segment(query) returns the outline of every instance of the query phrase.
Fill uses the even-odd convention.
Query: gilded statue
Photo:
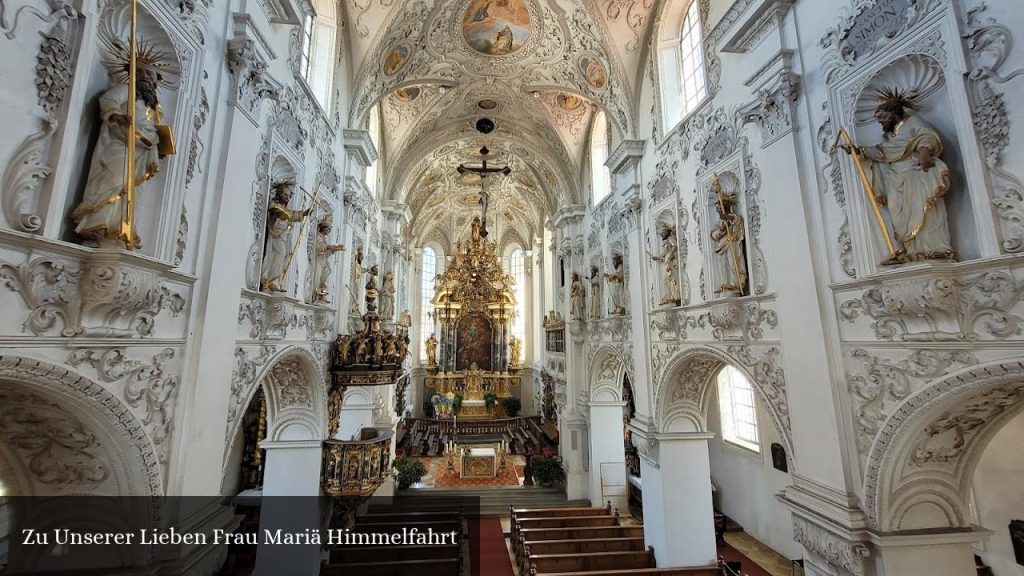
[[[521,363],[521,341],[515,336],[511,336],[509,342],[509,367],[520,367]]]
[[[654,261],[663,263],[664,271],[661,305],[666,306],[679,306],[681,299],[677,276],[678,272],[678,249],[676,238],[675,228],[664,224],[659,231],[661,239],[661,253],[652,257]]]
[[[383,276],[383,284],[381,289],[380,298],[379,314],[383,322],[391,322],[394,318],[394,308],[396,288],[394,282],[394,275],[392,271],[386,271]]]
[[[573,272],[572,276],[572,280],[570,288],[570,317],[574,320],[584,320],[585,314],[585,291],[582,282],[578,273]]]
[[[716,196],[715,205],[720,220],[711,228],[710,235],[717,258],[720,284],[715,290],[715,294],[742,296],[746,294],[748,274],[745,253],[745,226],[743,218],[735,210],[736,198],[734,194],[728,194],[724,192],[717,174],[713,177],[713,190]]]
[[[351,270],[350,293],[351,299],[350,310],[350,314],[356,315],[360,315],[360,304],[358,300],[358,292],[360,288],[363,271],[362,265],[363,257],[363,251],[361,246],[357,246],[353,255],[353,261]]]
[[[407,329],[412,326],[412,319],[409,310],[404,310],[400,315],[398,323],[399,324]]]
[[[432,333],[425,342],[427,361],[427,367],[437,367],[437,349],[439,343],[434,334]]]
[[[609,311],[609,315],[624,315],[626,311],[624,304],[624,286],[625,278],[622,254],[616,253],[612,254],[612,261],[613,269],[612,273],[605,273],[604,277],[608,285],[611,301],[611,307]]]
[[[265,292],[282,292],[286,291],[282,284],[287,276],[291,251],[290,240],[293,223],[302,221],[311,212],[312,207],[302,210],[293,210],[288,207],[294,191],[295,183],[290,181],[284,181],[273,184],[274,196],[267,211],[267,226],[260,289]]]
[[[886,207],[892,224],[893,239],[888,242],[895,250],[881,264],[889,265],[912,261],[935,260],[946,261],[957,260],[952,247],[944,198],[952,185],[948,166],[940,157],[943,151],[943,140],[937,130],[915,113],[920,109],[920,101],[915,93],[887,87],[876,93],[877,105],[874,116],[883,129],[882,142],[872,147],[853,147],[849,141],[842,147],[851,154],[856,150],[857,162],[862,157],[872,163],[875,177],[865,183],[873,197],[873,208]],[[880,216],[876,216],[884,234],[888,238],[888,231]]]
[[[329,392],[328,403],[329,437],[334,438],[340,427],[340,421],[343,402],[343,387],[339,386],[333,386]]]
[[[332,222],[329,214],[318,222],[314,251],[313,264],[313,285],[314,289],[313,298],[314,303],[326,304],[330,302],[328,298],[329,294],[328,287],[331,276],[330,258],[334,253],[345,250],[345,246],[330,244],[329,238],[332,228]]]
[[[161,159],[173,152],[173,138],[169,127],[160,124],[162,112],[158,96],[159,84],[162,78],[157,69],[159,65],[158,58],[150,51],[144,50],[139,53],[136,81],[136,101],[129,105],[128,67],[119,55],[107,63],[112,85],[99,99],[100,133],[92,156],[89,173],[82,200],[70,215],[77,233],[89,245],[104,247],[123,246],[120,234],[124,208],[128,138],[127,133],[130,121],[129,106],[134,106],[136,121],[134,159],[134,178],[136,193],[143,191],[145,184],[159,173]],[[141,240],[133,229],[131,243],[136,248],[141,247]]]
[[[590,319],[599,319],[602,317],[601,294],[601,275],[596,265],[592,265],[590,269],[590,276],[586,277],[590,281],[591,287],[591,302]]]
[[[377,312],[377,300],[379,293],[376,277],[379,273],[379,269],[377,265],[373,265],[365,270],[368,274],[368,279],[365,285],[364,297],[367,307],[367,313]]]

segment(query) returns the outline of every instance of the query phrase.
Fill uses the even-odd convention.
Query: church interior
[[[0,230],[0,574],[481,576],[1024,576],[1024,175],[1024,15],[1017,0],[0,0]],[[60,529],[109,534],[130,527],[202,537],[114,549],[63,544]],[[409,531],[452,534],[452,541],[373,546],[312,539],[331,531],[408,536]],[[285,546],[255,537],[291,526],[308,541]]]

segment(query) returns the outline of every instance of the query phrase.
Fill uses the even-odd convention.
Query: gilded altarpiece
[[[502,268],[494,243],[486,240],[480,235],[480,220],[475,218],[468,240],[457,244],[455,257],[444,273],[437,277],[433,303],[435,315],[440,326],[437,364],[425,381],[426,386],[442,394],[457,394],[463,397],[461,417],[491,417],[484,403],[484,394],[493,392],[498,398],[511,397],[514,385],[518,383],[516,368],[509,368],[510,326],[515,309],[514,280]]]

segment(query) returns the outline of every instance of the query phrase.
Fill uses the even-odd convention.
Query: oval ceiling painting
[[[462,31],[466,42],[478,52],[493,56],[507,55],[521,48],[528,40],[531,32],[529,11],[524,0],[471,0],[463,18]]]
[[[578,67],[587,83],[593,87],[599,89],[604,87],[607,81],[607,74],[604,67],[599,60],[591,55],[585,54],[578,59]]]
[[[411,51],[409,47],[405,44],[399,44],[392,49],[385,58],[383,69],[384,73],[390,76],[396,73],[404,66],[410,55]]]
[[[406,103],[414,101],[420,95],[420,88],[413,86],[411,87],[403,87],[395,91],[395,97],[401,102],[406,102]]]

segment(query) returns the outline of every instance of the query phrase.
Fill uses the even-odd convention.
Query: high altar
[[[424,385],[443,395],[462,395],[462,407],[459,417],[484,418],[492,417],[487,408],[484,398],[487,393],[493,393],[499,400],[513,396],[514,386],[519,383],[518,366],[510,366],[510,325],[515,308],[514,279],[504,272],[497,256],[495,244],[480,236],[481,223],[479,218],[474,218],[469,239],[456,245],[456,255],[444,273],[437,277],[433,303],[435,316],[440,326],[437,357],[431,364]]]

